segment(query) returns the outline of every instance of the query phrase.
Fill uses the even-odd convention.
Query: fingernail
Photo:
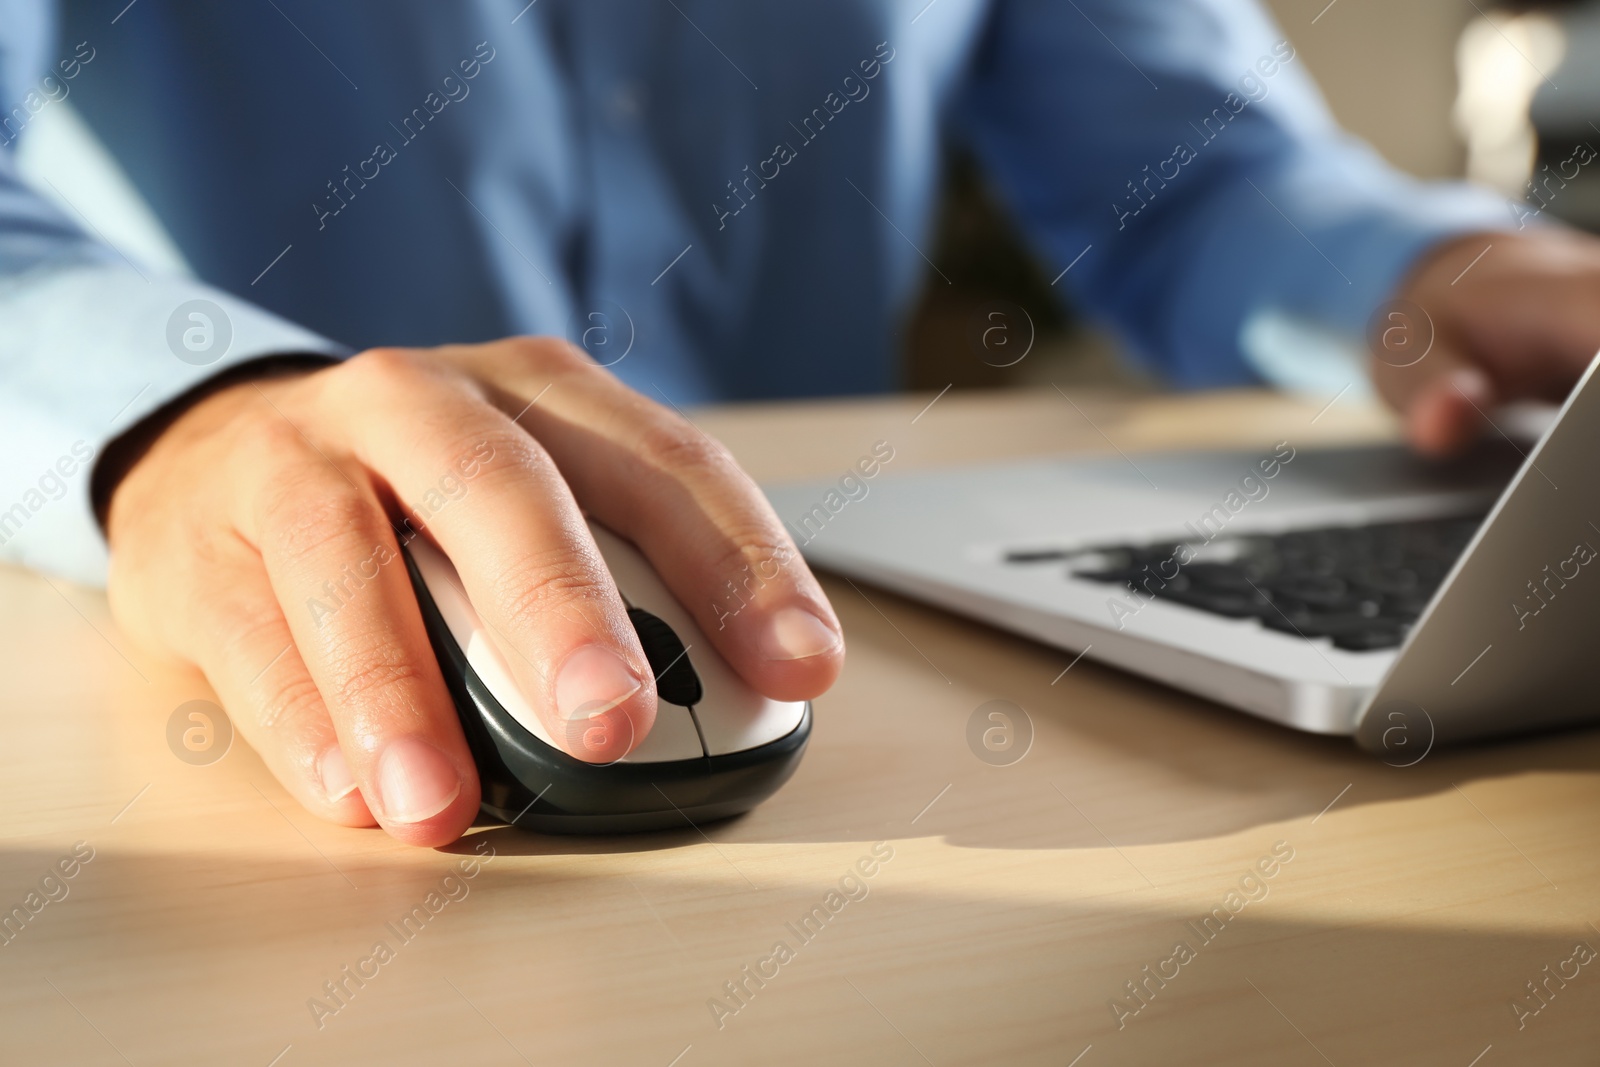
[[[619,655],[603,646],[590,644],[570,654],[558,670],[555,687],[555,696],[558,715],[564,720],[570,721],[590,719],[621,704],[643,687],[643,682]]]
[[[401,738],[390,743],[379,759],[378,780],[383,816],[387,822],[416,823],[434,816],[450,805],[460,793],[462,785],[455,768],[437,748],[417,738]]]
[[[784,607],[772,615],[760,640],[760,648],[766,659],[786,661],[804,659],[830,652],[839,647],[842,638],[813,613],[798,607]]]
[[[322,783],[330,803],[335,803],[343,799],[356,789],[356,783],[340,747],[336,744],[325,751],[319,761],[319,769]]]

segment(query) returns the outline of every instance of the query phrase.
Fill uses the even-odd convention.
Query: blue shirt
[[[1239,333],[1254,314],[1276,310],[1355,334],[1422,249],[1446,235],[1507,224],[1504,207],[1483,194],[1407,181],[1336,128],[1282,31],[1244,0],[457,0],[287,0],[242,4],[0,1],[0,382],[0,557],[96,579],[104,563],[79,472],[59,474],[75,443],[92,450],[217,369],[266,353],[478,341],[516,333],[562,334],[582,344],[638,390],[672,403],[884,390],[892,385],[896,328],[919,284],[942,284],[929,233],[943,141],[969,145],[1061,289],[1173,382],[1193,386],[1252,381]],[[198,278],[163,278],[107,249],[78,217],[49,205],[17,178],[8,151],[36,113],[70,99],[164,223]],[[186,336],[211,345],[220,329],[227,351],[204,360],[179,358]]]

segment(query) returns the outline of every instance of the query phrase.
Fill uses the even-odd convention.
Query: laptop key
[[[1369,651],[1398,648],[1404,639],[1406,628],[1401,626],[1371,625],[1365,628],[1355,629],[1331,636],[1334,646],[1349,651]]]
[[[1356,526],[1306,529],[1276,534],[1225,535],[1192,547],[1201,555],[1173,573],[1176,543],[1101,545],[1090,550],[1062,553],[1064,559],[1087,557],[1081,570],[1067,565],[1071,577],[1123,587],[1142,598],[1148,596],[1227,618],[1256,620],[1267,629],[1329,642],[1349,652],[1397,648],[1478,528],[1482,517],[1454,517]]]
[[[1275,611],[1270,600],[1253,592],[1241,593],[1193,587],[1184,592],[1162,597],[1230,618],[1261,618]]]

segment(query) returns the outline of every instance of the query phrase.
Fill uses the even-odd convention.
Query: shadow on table
[[[836,689],[817,702],[812,746],[793,780],[751,815],[702,828],[711,841],[794,842],[937,835],[956,845],[984,848],[1060,848],[1144,845],[1224,836],[1266,824],[1319,817],[1324,809],[1376,804],[1460,791],[1464,811],[1475,783],[1524,774],[1592,775],[1600,765],[1600,729],[1587,728],[1432,750],[1412,767],[1387,766],[1348,740],[1301,733],[1085,659],[1061,676],[1072,655],[882,592],[829,586],[851,642],[852,664],[870,659],[870,670],[847,670]],[[978,708],[998,697],[1025,708],[1034,733],[1028,754],[1011,766],[989,766],[968,745],[968,722]],[[538,854],[625,852],[699,841],[703,832],[686,826],[681,832],[611,838],[551,837],[496,831],[508,851]],[[879,606],[900,621],[891,625]]]
[[[702,867],[636,857],[594,864],[491,863],[404,940],[393,926],[440,886],[440,867],[395,856],[338,857],[357,887],[345,884],[317,857],[248,861],[201,852],[130,853],[107,847],[75,879],[70,897],[48,906],[0,951],[0,1062],[120,1062],[103,1041],[134,1063],[265,1063],[292,1042],[294,1063],[516,1062],[501,1041],[538,1062],[664,1062],[692,1042],[697,1063],[919,1063],[905,1039],[940,1064],[1064,1064],[1092,1043],[1095,1063],[1370,1063],[1464,1067],[1492,1043],[1495,1063],[1590,1064],[1600,1028],[1600,980],[1587,965],[1575,979],[1547,987],[1549,1002],[1521,1028],[1511,1002],[1539,1005],[1525,987],[1569,959],[1578,940],[1600,943],[1580,920],[1551,922],[1578,910],[1535,881],[1491,912],[1469,889],[1405,868],[1366,871],[1344,885],[1364,899],[1343,912],[1308,897],[1312,852],[1281,870],[1270,891],[1204,940],[1193,924],[1205,911],[1144,887],[1054,899],[1037,891],[1076,860],[1053,855],[1032,890],[990,877],[983,888],[920,879],[912,857],[886,863],[870,890],[803,942],[787,929],[830,888],[825,869],[755,891]],[[783,937],[798,953],[719,1031],[706,1004]],[[39,848],[0,847],[0,883],[11,896],[58,857]],[[357,986],[343,970],[370,956],[379,940],[395,951]],[[339,1007],[319,1022],[307,1009],[313,999]],[[345,986],[345,1004],[326,992],[329,978]],[[1147,1004],[1129,994],[1127,982],[1141,982]],[[1171,963],[1181,941],[1193,958]]]

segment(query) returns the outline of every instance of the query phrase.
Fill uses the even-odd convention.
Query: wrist
[[[177,424],[241,389],[262,381],[290,377],[301,377],[338,362],[324,356],[305,354],[286,354],[261,357],[230,367],[172,399],[107,443],[101,451],[90,478],[90,498],[96,520],[103,534],[109,536],[111,511],[118,489],[163,436]]]

